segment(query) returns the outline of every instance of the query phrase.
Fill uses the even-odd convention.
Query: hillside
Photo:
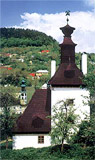
[[[50,64],[52,59],[57,61],[57,68],[60,63],[60,50],[58,42],[52,38],[53,37],[45,35],[44,33],[33,30],[26,29],[5,28],[1,28],[0,30],[1,34],[1,42],[0,40],[1,45],[0,52],[1,64],[0,68],[1,76],[1,84],[3,85],[10,84],[16,86],[20,86],[21,81],[24,77],[25,78],[27,87],[28,86],[35,85],[35,87],[39,88],[42,84],[46,83],[50,77]],[[88,52],[88,73],[93,71],[95,67],[95,55],[94,53],[90,54]],[[35,77],[33,75],[39,70],[48,70],[48,75],[46,76],[42,76],[39,80]],[[79,68],[80,68],[81,53],[76,53],[76,63]]]
[[[2,85],[9,84],[17,86],[19,86],[22,78],[25,78],[27,85],[27,86],[31,86],[33,83],[37,83],[38,86],[41,86],[42,83],[44,83],[43,78],[42,78],[41,82],[34,82],[34,80],[31,73],[35,73],[38,70],[48,70],[49,72],[48,76],[50,76],[50,63],[52,59],[58,60],[57,61],[57,66],[59,63],[59,57],[58,59],[59,53],[59,46],[58,42],[51,37],[41,32],[36,31],[27,29],[27,30],[22,29],[8,28],[2,28],[0,29],[1,35],[1,47],[0,51],[1,65],[1,83]],[[48,80],[47,76],[45,79]]]

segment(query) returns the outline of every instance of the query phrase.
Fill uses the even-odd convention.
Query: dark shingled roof
[[[71,40],[72,39],[68,37],[64,37],[64,40],[62,44],[60,44],[60,48],[62,45],[72,45],[76,46],[76,44]]]
[[[61,63],[58,69],[53,77],[49,80],[48,84],[49,84],[53,86],[69,86],[67,87],[71,86],[75,87],[73,86],[78,86],[83,85],[82,80],[83,75],[81,71],[77,68],[76,64],[72,63],[69,64],[65,63]]]
[[[49,89],[39,89],[37,90],[36,90],[33,96],[24,112],[18,119],[16,123],[15,127],[13,131],[13,133],[46,133],[50,132],[51,126],[51,122],[50,118],[46,118],[51,114],[51,105],[50,107],[51,100],[51,96],[50,92],[51,93]]]
[[[62,44],[60,44],[61,50],[61,63],[58,69],[53,77],[49,80],[48,84],[53,86],[60,87],[64,86],[68,87],[70,86],[74,87],[78,86],[83,85],[82,80],[83,76],[82,72],[78,69],[75,63],[75,48],[76,44],[72,41],[71,36],[71,35],[75,29],[75,28],[72,27],[68,25],[67,25],[64,27],[59,28],[61,29],[64,35],[64,39]]]

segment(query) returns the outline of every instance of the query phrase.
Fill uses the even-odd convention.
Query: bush
[[[62,159],[67,160],[65,159],[70,160],[94,160],[95,158],[95,147],[91,147],[83,148],[78,144],[74,144],[76,145],[70,145],[72,146],[66,145],[64,146],[64,150],[62,154],[60,151],[61,145],[51,147],[37,148],[38,149],[32,148],[25,148],[21,150],[10,150],[12,149],[3,150],[1,151],[1,155],[2,159],[13,160],[64,160]]]

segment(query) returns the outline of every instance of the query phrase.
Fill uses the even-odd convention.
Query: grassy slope
[[[27,102],[29,102],[32,97],[32,96],[35,91],[34,87],[26,87],[27,95]]]

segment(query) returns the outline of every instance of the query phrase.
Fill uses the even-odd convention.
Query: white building
[[[51,115],[53,106],[60,100],[64,100],[69,99],[75,105],[77,114],[79,114],[82,120],[83,119],[85,118],[84,113],[90,113],[90,107],[86,105],[85,107],[82,101],[86,101],[84,97],[82,96],[89,96],[89,92],[85,89],[79,87],[84,85],[82,81],[83,73],[77,67],[75,63],[75,48],[76,44],[71,40],[71,33],[72,35],[73,31],[75,28],[71,27],[67,24],[66,26],[61,28],[61,29],[64,34],[64,40],[62,44],[60,45],[61,49],[61,63],[58,69],[55,73],[54,71],[56,67],[55,66],[55,62],[52,63],[52,67],[54,63],[54,68],[53,72],[51,69],[52,78],[49,80],[47,89],[40,89],[35,92],[26,109],[19,119],[17,121],[16,125],[14,129],[13,144],[13,149],[21,149],[27,147],[35,147],[35,148],[39,147],[43,147],[50,146],[51,144],[51,139],[49,135],[49,133],[51,130],[51,120],[46,116]],[[83,70],[86,75],[87,69],[88,68],[84,68]],[[84,57],[84,61],[86,61],[85,55]],[[87,67],[85,62],[85,67]]]

